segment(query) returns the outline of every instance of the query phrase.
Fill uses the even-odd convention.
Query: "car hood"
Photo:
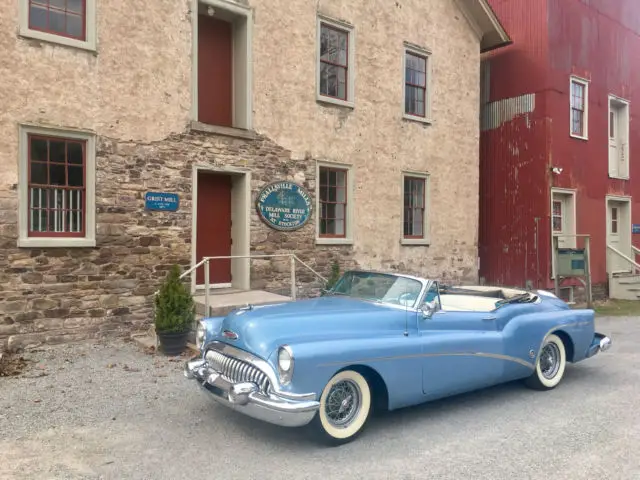
[[[334,296],[328,296],[319,298],[269,305],[255,306],[250,309],[235,310],[225,317],[216,340],[220,340],[252,353],[266,359],[271,355],[278,346],[295,342],[304,342],[308,340],[319,341],[339,338],[362,337],[364,329],[381,322],[373,322],[373,317],[380,315],[387,317],[391,314],[404,315],[404,311],[386,305],[350,298]],[[225,331],[234,332],[238,338],[233,340],[224,336]]]

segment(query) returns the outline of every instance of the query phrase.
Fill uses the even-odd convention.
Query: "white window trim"
[[[630,101],[614,95],[610,94],[608,96],[608,114],[607,118],[608,124],[607,135],[607,139],[609,139],[611,112],[612,103],[616,103],[620,105],[624,105],[626,109],[626,116],[624,128],[624,131],[626,139],[625,151],[626,159],[626,166],[627,170],[626,175],[622,176],[609,174],[609,178],[628,180],[630,179]],[[610,167],[611,161],[610,152],[608,148],[608,164]],[[620,130],[620,124],[618,124],[618,133]]]
[[[191,22],[192,32],[191,93],[192,98],[190,111],[192,128],[199,129],[214,130],[218,133],[235,136],[242,135],[244,131],[253,131],[253,52],[252,48],[253,42],[253,10],[247,6],[228,0],[191,0]],[[198,103],[198,17],[200,4],[212,7],[216,10],[223,11],[238,17],[243,17],[246,24],[245,43],[239,47],[236,43],[237,36],[235,30],[233,34],[234,47],[233,56],[233,84],[232,121],[233,127],[225,127],[214,125],[209,125],[199,122]],[[238,55],[244,55],[244,62],[236,61]],[[236,68],[240,68],[241,72],[238,76]]]
[[[432,62],[432,54],[431,50],[407,42],[403,42],[402,59],[402,102],[401,106],[403,114],[403,118],[407,120],[428,124],[433,124],[432,113]],[[421,117],[416,115],[410,114],[405,111],[406,81],[406,54],[409,53],[426,58],[426,78],[425,117]]]
[[[559,194],[571,197],[571,202],[572,206],[571,210],[563,209],[563,223],[565,220],[568,212],[572,218],[572,227],[570,232],[563,232],[568,235],[576,235],[577,231],[577,189],[570,189],[555,187],[551,189],[549,201],[550,209],[550,214],[549,216],[551,236],[550,235],[551,243],[551,279],[555,279],[556,263],[555,253],[553,251],[554,242],[553,237],[562,236],[553,232],[553,206],[554,194]],[[568,237],[572,240],[569,240],[570,244],[567,248],[576,248],[577,242],[577,237]]]
[[[408,171],[403,171],[401,174],[401,188],[400,211],[400,240],[401,245],[410,246],[428,246],[431,244],[430,235],[430,174],[422,172]],[[405,177],[421,178],[425,180],[425,207],[423,219],[424,238],[420,239],[408,239],[404,237],[404,183]]]
[[[317,18],[316,39],[316,99],[318,102],[327,103],[350,108],[355,108],[355,79],[356,75],[355,48],[356,37],[355,32],[355,27],[349,23],[318,14]],[[348,60],[347,83],[347,101],[322,95],[320,92],[320,76],[321,72],[320,63],[321,25],[324,23],[336,28],[348,32]]]
[[[38,248],[61,247],[69,248],[76,247],[96,247],[96,242],[95,234],[96,230],[96,196],[95,192],[96,184],[96,174],[95,170],[96,160],[96,138],[93,132],[78,130],[70,130],[22,124],[19,127],[19,172],[18,195],[19,200],[18,215],[18,228],[19,232],[18,247],[34,247]],[[85,237],[61,237],[53,238],[28,236],[28,138],[29,134],[52,136],[82,140],[86,141],[86,152],[85,156],[86,168],[85,180],[86,184]]]
[[[315,243],[318,245],[349,245],[353,244],[354,216],[354,170],[352,165],[334,162],[316,161],[316,196],[315,209],[316,213],[315,232]],[[343,169],[347,171],[347,198],[345,234],[345,238],[334,238],[320,237],[320,214],[321,210],[320,201],[320,167],[335,168]]]
[[[35,39],[94,52],[97,50],[96,4],[96,0],[86,0],[86,38],[84,41],[63,36],[31,29],[30,30],[28,21],[29,15],[29,4],[28,0],[19,0],[19,35],[23,37]]]
[[[573,75],[570,76],[569,101],[569,132],[571,137],[576,139],[587,140],[589,139],[589,81],[583,78]],[[584,134],[583,136],[572,133],[572,85],[574,82],[582,85],[585,87],[584,94]]]

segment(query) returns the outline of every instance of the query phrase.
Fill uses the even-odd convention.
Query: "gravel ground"
[[[366,432],[355,442],[336,448],[320,447],[300,431],[280,428],[254,421],[211,402],[181,374],[182,362],[144,353],[131,343],[87,343],[44,348],[24,356],[32,362],[20,377],[0,378],[0,478],[77,478],[160,479],[197,478],[232,479],[311,478],[468,479],[606,479],[625,480],[640,479],[640,353],[640,319],[634,318],[597,319],[598,329],[612,336],[615,345],[610,351],[568,369],[562,385],[552,392],[538,393],[513,383],[375,417]]]

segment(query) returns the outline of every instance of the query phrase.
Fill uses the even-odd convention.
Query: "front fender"
[[[374,371],[383,379],[388,392],[390,409],[402,404],[409,405],[422,396],[422,369],[420,361],[421,349],[418,336],[405,336],[401,335],[361,339],[331,340],[289,344],[294,356],[294,371],[291,383],[280,387],[283,391],[300,394],[311,392],[316,392],[318,401],[325,386],[338,371],[350,366],[365,367]],[[268,361],[277,371],[277,349],[269,357]]]

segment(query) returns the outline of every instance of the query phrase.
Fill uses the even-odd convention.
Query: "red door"
[[[232,25],[224,21],[204,15],[198,15],[198,121],[208,124],[232,127]]]
[[[196,225],[196,264],[204,257],[217,256],[231,256],[231,177],[227,175],[204,173],[198,173]],[[210,261],[209,265],[210,279],[210,284],[231,283],[231,259],[218,259]],[[196,270],[196,282],[199,286],[204,284],[204,266]]]

